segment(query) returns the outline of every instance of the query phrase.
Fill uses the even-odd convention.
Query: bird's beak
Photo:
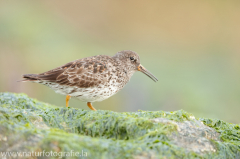
[[[157,78],[146,69],[140,64],[137,68],[139,69],[137,70],[143,73],[153,80],[155,82],[159,81],[158,80]]]

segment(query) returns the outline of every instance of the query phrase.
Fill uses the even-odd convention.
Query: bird
[[[28,81],[42,84],[47,86],[53,90],[57,93],[61,94],[66,96],[66,107],[68,107],[70,98],[74,97],[82,101],[87,103],[87,105],[91,110],[96,111],[96,110],[92,105],[93,102],[97,102],[102,101],[112,96],[122,89],[129,81],[133,74],[139,71],[145,74],[155,82],[159,81],[156,77],[140,64],[140,57],[136,52],[128,50],[117,52],[114,56],[100,55],[79,59],[68,63],[56,68],[43,73],[37,74],[24,74],[23,77],[22,82],[26,82]]]

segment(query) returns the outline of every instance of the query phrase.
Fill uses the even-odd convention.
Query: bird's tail
[[[23,82],[30,81],[35,82],[39,80],[40,80],[39,75],[37,74],[24,74],[23,77],[25,79],[17,81],[18,82]]]

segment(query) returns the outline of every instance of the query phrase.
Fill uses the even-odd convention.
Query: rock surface
[[[171,112],[158,111],[154,112],[147,111],[129,112],[120,113],[116,112],[99,110],[95,111],[71,108],[56,107],[30,98],[23,94],[4,93],[0,93],[0,155],[3,159],[7,152],[13,154],[4,158],[45,158],[50,155],[53,158],[61,157],[66,158],[129,158],[142,159],[149,158],[153,159],[158,158],[209,158],[226,159],[224,158],[235,159],[240,158],[240,125],[227,123],[220,120],[204,119],[197,119],[192,115],[182,110]],[[16,154],[17,152],[22,154]]]

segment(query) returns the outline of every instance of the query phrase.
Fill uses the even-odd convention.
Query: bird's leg
[[[72,96],[68,95],[66,97],[66,107],[70,106],[69,105],[69,101],[71,97]]]
[[[92,106],[91,102],[87,102],[87,105],[91,110],[96,111],[96,109]]]

